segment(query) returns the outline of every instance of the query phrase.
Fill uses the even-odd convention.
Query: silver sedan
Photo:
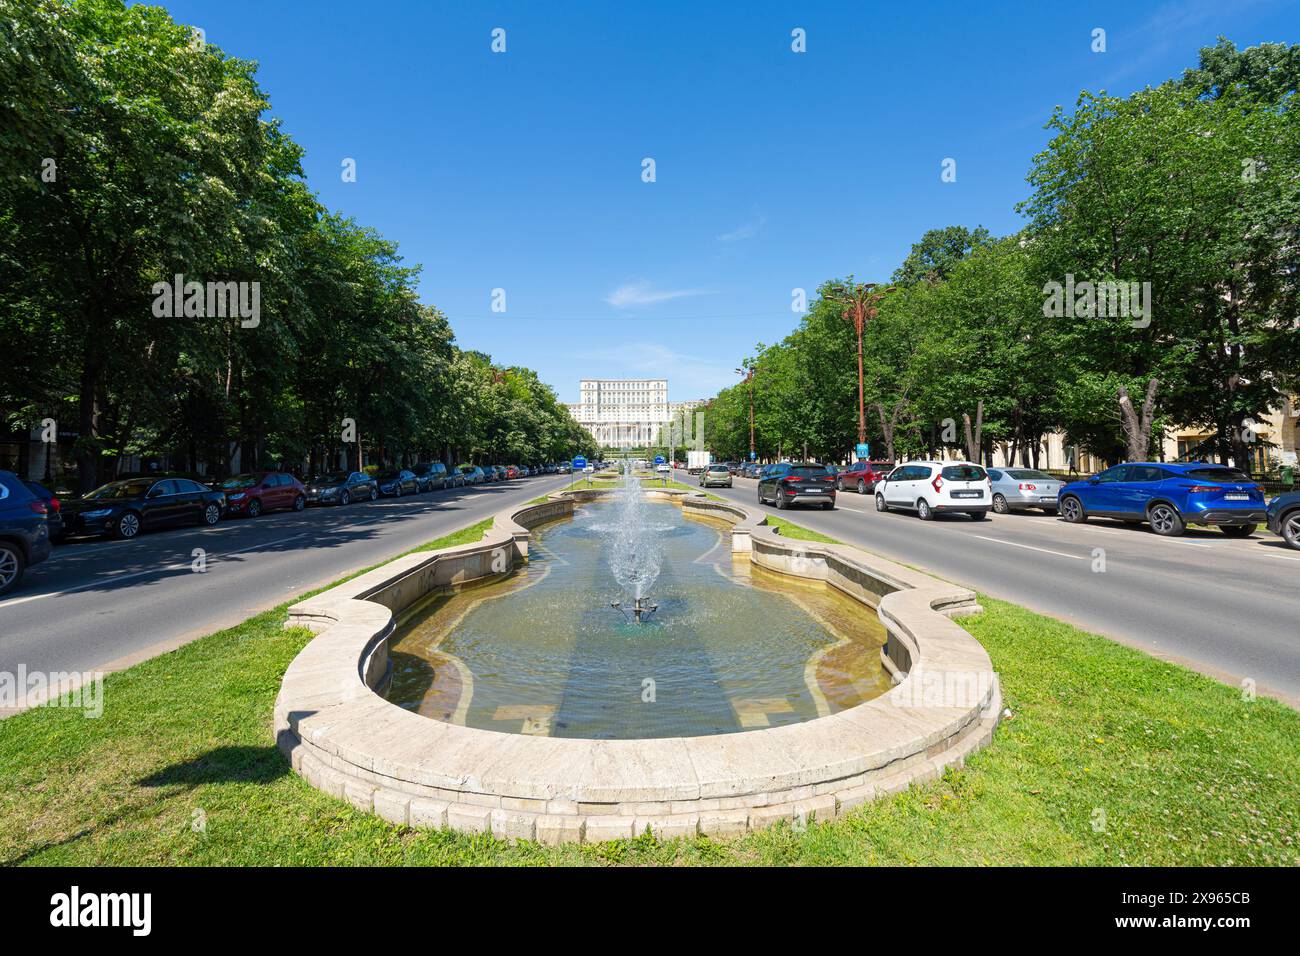
[[[1032,469],[1008,468],[1004,469],[987,469],[991,483],[993,512],[1000,514],[1039,508],[1050,514],[1056,514],[1058,494],[1064,482],[1044,472]]]

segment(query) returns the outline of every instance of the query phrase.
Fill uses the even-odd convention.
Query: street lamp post
[[[866,443],[863,356],[863,341],[865,328],[870,319],[875,318],[879,311],[875,305],[896,288],[892,286],[881,288],[875,283],[854,284],[850,275],[848,286],[841,290],[843,294],[837,296],[845,304],[841,315],[852,320],[856,332],[859,404],[858,445]]]
[[[749,437],[750,461],[756,460],[755,427],[754,423],[753,378],[758,369],[756,364],[752,365],[747,362],[744,367],[735,370],[737,374],[745,375],[745,381],[748,387],[749,407]]]

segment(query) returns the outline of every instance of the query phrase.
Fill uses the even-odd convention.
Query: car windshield
[[[350,473],[340,472],[328,473],[313,478],[312,482],[318,484],[336,484],[346,482]]]
[[[245,474],[234,476],[222,482],[220,487],[225,490],[249,488],[255,486],[258,482],[258,475]]]
[[[941,475],[943,479],[954,481],[976,481],[983,480],[986,476],[984,469],[980,467],[971,465],[955,465],[942,468]]]
[[[1056,480],[1050,475],[1040,471],[1029,469],[1019,469],[1017,470],[1008,470],[1004,473],[1010,477],[1019,480]]]
[[[1254,481],[1248,475],[1238,469],[1226,467],[1207,467],[1188,470],[1184,473],[1185,477],[1200,480],[1240,483]]]
[[[798,465],[791,468],[789,473],[797,476],[804,477],[824,476],[830,473],[826,467],[822,465]]]
[[[380,479],[397,479],[400,475],[400,471],[396,470],[386,470],[378,473],[376,477]]]
[[[151,480],[127,480],[129,481],[112,482],[94,490],[85,496],[89,499],[101,500],[108,499],[123,499],[143,497],[155,482]]]
[[[727,466],[723,465],[711,465],[708,467],[708,471],[721,473],[722,472],[728,472]]]

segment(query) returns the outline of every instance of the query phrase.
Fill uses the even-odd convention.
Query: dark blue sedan
[[[1202,462],[1182,463],[1135,462],[1115,466],[1087,479],[1067,484],[1060,490],[1059,511],[1066,522],[1080,523],[1093,516],[1116,518],[1129,523],[1148,523],[1157,535],[1180,536],[1189,524],[1219,527],[1227,536],[1247,537],[1266,520],[1264,493],[1248,475],[1231,467]]]
[[[27,567],[45,560],[52,553],[47,517],[47,506],[12,472],[0,471],[0,596],[18,586]]]

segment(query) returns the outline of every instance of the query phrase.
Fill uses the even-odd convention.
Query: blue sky
[[[287,130],[306,150],[305,171],[324,203],[397,241],[408,262],[422,264],[421,297],[449,315],[461,347],[485,350],[501,363],[532,366],[570,402],[582,376],[667,377],[672,400],[707,397],[738,378],[732,371],[757,343],[779,340],[797,323],[790,293],[851,272],[866,280],[886,279],[924,230],[955,223],[1012,232],[1030,158],[1047,142],[1042,125],[1056,104],[1072,106],[1081,88],[1125,93],[1179,74],[1221,33],[1239,45],[1300,40],[1300,7],[1295,0],[1187,0],[1183,2],[1010,3],[528,2],[173,0],[162,5],[232,55],[260,61],[259,79]],[[342,159],[356,159],[357,182],[341,181]],[[506,30],[506,53],[490,51],[493,28]],[[943,159],[956,159],[956,182],[940,181]],[[1106,53],[1092,53],[1092,30],[1106,30]],[[794,28],[806,30],[806,53],[791,51]],[[641,181],[645,157],[655,160],[656,182]],[[505,313],[490,309],[495,288],[505,289]]]

